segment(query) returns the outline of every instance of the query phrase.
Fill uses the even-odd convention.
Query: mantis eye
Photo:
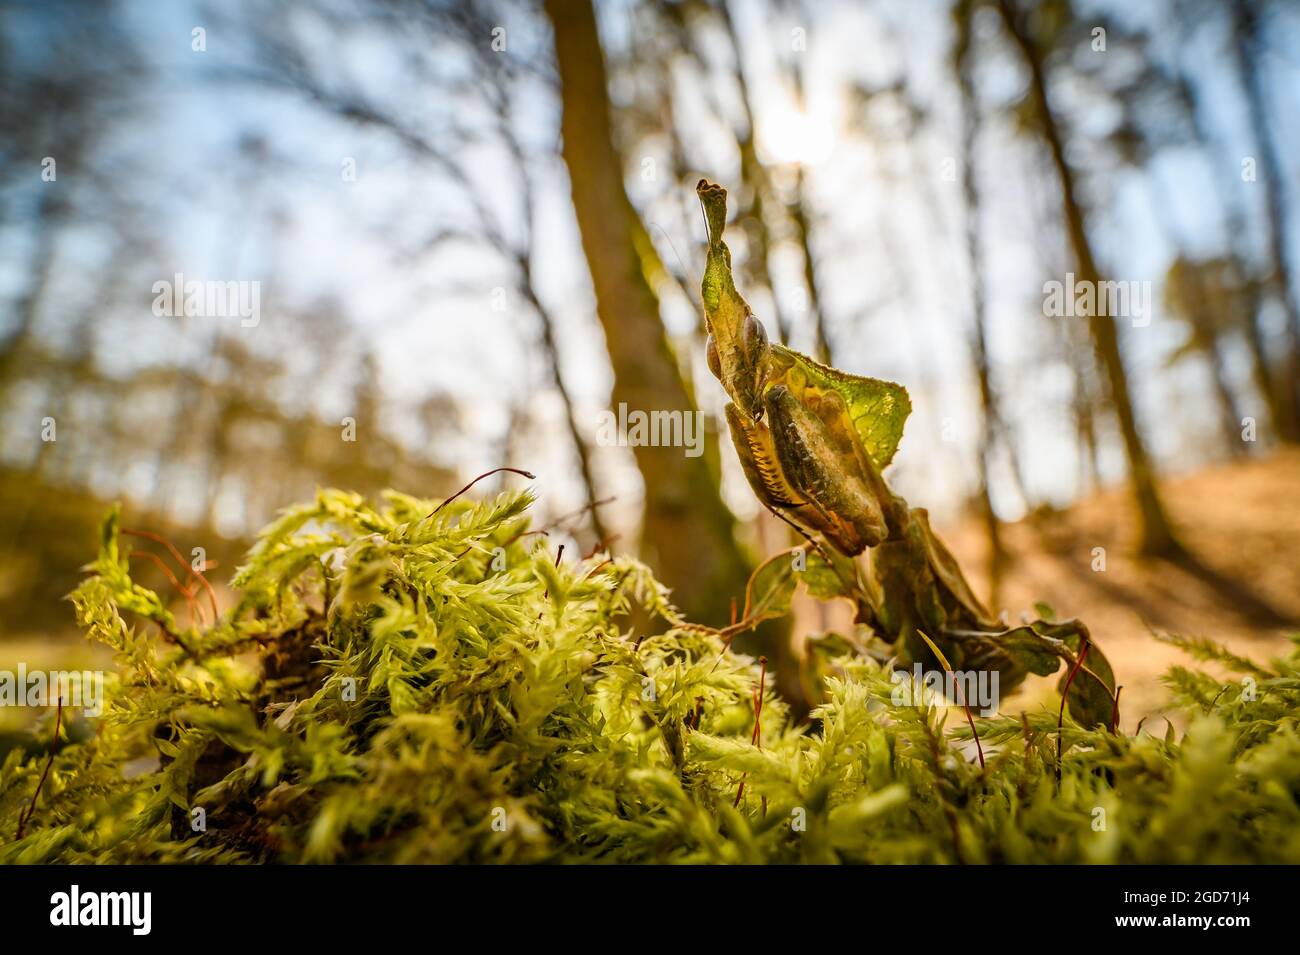
[[[751,314],[747,313],[743,324],[742,339],[746,352],[751,353],[767,344],[767,333],[762,323]]]

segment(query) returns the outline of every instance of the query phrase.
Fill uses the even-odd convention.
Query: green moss
[[[1244,674],[1229,684],[1183,668],[1170,679],[1191,719],[1185,737],[1123,736],[1066,725],[1059,783],[1055,710],[976,720],[988,767],[975,763],[962,710],[893,705],[889,670],[832,639],[845,653],[818,661],[826,697],[811,726],[791,726],[783,702],[765,693],[758,744],[753,740],[758,663],[725,650],[717,634],[683,622],[648,569],[629,559],[557,560],[539,535],[526,536],[528,493],[443,506],[391,493],[376,507],[351,494],[328,490],[267,528],[235,578],[240,602],[215,627],[182,629],[157,595],[133,583],[110,515],[93,572],[72,594],[81,626],[118,656],[95,732],[65,735],[21,840],[13,840],[45,768],[49,744],[8,752],[0,779],[0,861],[775,862],[1300,862],[1300,654],[1263,667],[1195,641],[1187,649]],[[624,631],[636,607],[659,623],[649,634]]]

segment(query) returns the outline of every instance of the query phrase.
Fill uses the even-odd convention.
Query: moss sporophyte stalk
[[[1229,678],[1181,666],[1168,671],[1172,720],[1121,731],[1115,674],[1082,622],[1041,619],[1007,629],[979,601],[925,515],[890,490],[883,477],[911,406],[900,385],[847,375],[770,342],[736,289],[724,240],[725,191],[701,182],[710,243],[703,293],[710,334],[709,363],[731,398],[727,416],[736,450],[759,499],[806,538],[801,545],[771,556],[752,575],[734,624],[720,629],[685,620],[649,567],[624,555],[566,555],[530,526],[531,489],[475,500],[472,483],[440,502],[389,491],[377,500],[327,489],[266,526],[230,582],[233,603],[220,615],[205,571],[175,564],[167,576],[186,601],[185,623],[133,576],[132,549],[115,511],[104,520],[97,553],[71,598],[82,631],[114,652],[95,718],[58,704],[29,739],[4,751],[0,774],[0,862],[668,862],[673,863],[1300,862],[1300,650],[1266,664],[1240,658],[1203,639],[1164,638]],[[813,636],[801,671],[816,706],[804,720],[773,690],[766,665],[730,647],[737,634],[789,611],[798,588],[821,600],[849,600],[857,618],[851,629]],[[1013,690],[1030,674],[1059,674],[1060,705],[1017,710]]]

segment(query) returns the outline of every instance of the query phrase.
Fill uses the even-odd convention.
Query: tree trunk
[[[1258,167],[1259,179],[1265,191],[1269,255],[1271,259],[1273,283],[1285,313],[1288,352],[1284,362],[1283,411],[1287,417],[1278,433],[1293,440],[1300,431],[1300,305],[1297,301],[1295,277],[1292,273],[1287,193],[1282,184],[1283,168],[1271,130],[1266,105],[1261,63],[1264,47],[1259,25],[1260,11],[1253,6],[1259,0],[1235,0],[1232,7],[1233,25],[1233,48],[1239,76],[1247,98],[1249,118],[1259,154]]]
[[[803,258],[804,270],[804,280],[809,298],[809,306],[813,319],[812,323],[814,335],[814,357],[825,364],[832,364],[834,356],[819,291],[815,258],[812,254],[805,172],[801,165],[797,170],[797,183],[795,197],[789,208],[789,214]]]
[[[980,503],[989,547],[988,558],[989,604],[996,610],[1000,585],[1007,557],[999,520],[992,506],[990,490],[990,466],[999,416],[991,376],[986,333],[987,313],[979,239],[980,204],[974,169],[975,146],[979,120],[973,78],[972,0],[959,0],[956,19],[957,33],[954,54],[954,70],[960,93],[962,112],[961,179],[965,216],[965,240],[971,287],[971,358],[978,386],[981,414],[979,446],[977,453]]]
[[[1274,380],[1266,346],[1261,314],[1261,291],[1249,266],[1249,254],[1243,241],[1248,232],[1240,206],[1224,193],[1220,202],[1223,232],[1226,242],[1226,255],[1233,261],[1235,275],[1243,295],[1242,329],[1251,357],[1251,376],[1256,389],[1267,408],[1273,432],[1284,442],[1300,442],[1284,386]],[[1190,69],[1180,61],[1174,78],[1180,99],[1184,103],[1196,143],[1213,169],[1215,161],[1212,138]],[[1229,169],[1222,169],[1224,175],[1238,175],[1235,157]],[[1243,423],[1239,418],[1236,423],[1239,429]]]
[[[572,198],[614,374],[612,401],[636,412],[673,411],[696,413],[664,331],[655,294],[647,281],[634,243],[635,213],[624,189],[622,163],[614,148],[603,53],[591,0],[546,0],[546,11],[554,29],[557,64],[561,86],[563,154],[570,176]],[[728,622],[731,597],[743,598],[748,569],[734,535],[734,518],[725,505],[703,457],[687,457],[684,448],[640,446],[633,449],[645,486],[642,544],[659,577],[674,591],[675,602],[697,621],[714,625]]]
[[[1177,297],[1176,309],[1189,324],[1189,344],[1201,353],[1210,371],[1219,412],[1219,425],[1226,453],[1233,458],[1244,456],[1246,448],[1241,438],[1243,418],[1229,381],[1222,334],[1212,304],[1208,304],[1210,292],[1206,287],[1206,270],[1218,271],[1216,261],[1198,261],[1187,257],[1191,242],[1179,233],[1174,212],[1177,204],[1165,189],[1153,189],[1152,201],[1164,232],[1175,247],[1184,250],[1184,254],[1166,279],[1166,296],[1176,269],[1179,282],[1186,284],[1186,290]],[[1225,276],[1218,276],[1220,289]],[[1234,267],[1230,272],[1234,277],[1237,271]]]
[[[1129,468],[1131,485],[1140,518],[1139,550],[1146,555],[1178,556],[1184,551],[1174,534],[1158,492],[1153,469],[1137,423],[1119,343],[1118,330],[1113,316],[1095,307],[1088,319],[1090,334],[1106,374],[1111,399],[1117,418]],[[1013,0],[998,0],[997,6],[1009,33],[1024,57],[1030,72],[1030,91],[1038,120],[1060,183],[1064,218],[1068,236],[1077,264],[1079,280],[1097,290],[1102,280],[1087,232],[1084,212],[1078,199],[1074,173],[1066,158],[1063,136],[1057,119],[1048,102],[1044,62],[1036,43],[1014,8]]]
[[[742,46],[727,1],[723,0],[716,5],[735,63],[735,77],[739,93],[739,104],[745,131],[737,134],[741,178],[748,191],[750,200],[748,208],[742,211],[737,221],[748,220],[752,227],[748,234],[754,248],[745,265],[753,280],[763,285],[771,297],[776,330],[781,340],[790,344],[794,331],[794,318],[784,306],[773,285],[773,249],[767,217],[767,204],[772,195],[772,187],[768,171],[758,157],[756,142],[757,133],[752,94],[745,69]],[[696,54],[702,63],[706,62],[704,57]]]
[[[565,419],[586,495],[587,519],[595,536],[595,547],[610,539],[600,513],[600,498],[591,459],[591,451],[582,432],[575,404],[561,371],[559,348],[555,333],[555,321],[553,315],[542,303],[535,289],[530,260],[526,254],[518,257],[518,265],[522,274],[521,291],[539,319],[548,374],[564,408]]]

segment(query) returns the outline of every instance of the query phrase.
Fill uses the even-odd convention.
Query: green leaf
[[[902,438],[906,421],[912,410],[910,398],[905,387],[885,380],[848,374],[777,344],[772,344],[775,363],[789,367],[787,374],[804,377],[814,386],[835,391],[844,399],[855,430],[863,446],[878,469],[883,470],[892,460]]]
[[[793,551],[782,551],[767,560],[754,571],[747,583],[744,621],[751,625],[767,619],[783,616],[790,612],[798,580],[794,568]]]

